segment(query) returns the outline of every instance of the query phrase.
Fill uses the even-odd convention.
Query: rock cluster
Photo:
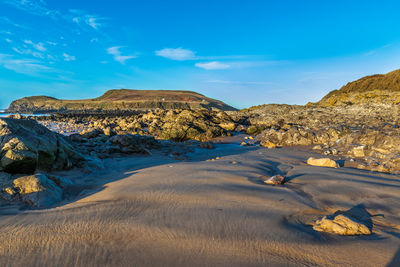
[[[325,107],[314,105],[305,106],[287,105],[265,105],[240,111],[232,111],[228,112],[203,110],[155,110],[150,112],[133,114],[126,116],[75,115],[71,114],[36,118],[43,124],[59,132],[63,132],[68,135],[72,133],[83,133],[83,138],[92,139],[89,135],[101,133],[102,143],[109,145],[104,136],[129,134],[134,135],[151,135],[158,139],[166,139],[180,142],[188,140],[207,141],[220,136],[227,136],[239,131],[258,136],[251,142],[243,142],[243,146],[259,142],[261,146],[272,148],[287,146],[313,146],[315,151],[328,155],[346,157],[345,166],[383,172],[400,172],[400,131],[398,118],[399,110],[398,105],[368,104],[349,106]]]
[[[272,128],[264,130],[257,138],[260,142],[260,144],[268,147],[281,146],[303,146],[314,145],[314,150],[318,151],[326,155],[339,155],[350,159],[354,158],[361,163],[352,165],[357,168],[383,172],[400,172],[400,129],[392,126],[377,128],[364,127],[358,128],[342,126],[338,127],[331,127],[319,129],[312,129],[308,127],[293,125],[279,128]]]
[[[129,134],[152,135],[160,139],[166,139],[176,141],[194,140],[201,141],[207,141],[215,137],[230,135],[229,131],[235,130],[237,125],[225,112],[221,111],[197,110],[157,110],[128,116],[102,116],[98,115],[88,116],[71,115],[42,117],[36,118],[47,126],[62,132],[72,133],[81,132],[84,130],[90,131],[96,128],[121,134]],[[71,129],[70,125],[77,125],[76,130]],[[58,127],[53,126],[58,124]]]

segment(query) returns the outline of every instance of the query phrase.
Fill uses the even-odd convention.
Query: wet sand
[[[156,153],[151,157],[134,157],[105,160],[106,169],[90,174],[69,171],[59,174],[80,182],[75,192],[85,189],[78,197],[71,190],[69,199],[50,209],[17,211],[10,209],[0,211],[0,265],[5,266],[212,266],[400,266],[400,180],[398,176],[346,168],[327,168],[307,166],[305,162],[309,156],[321,156],[303,150],[292,148],[270,149],[252,146],[242,147],[235,144],[218,144],[214,150],[199,149],[192,153],[187,161],[178,161]],[[316,232],[312,229],[311,222],[337,210],[359,209],[369,213],[374,234],[368,236],[339,236]],[[264,184],[259,176],[278,174],[286,176],[289,182],[282,186],[269,186]],[[221,157],[213,161],[206,160]]]

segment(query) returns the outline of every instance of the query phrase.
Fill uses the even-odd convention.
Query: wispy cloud
[[[64,19],[68,21],[74,22],[80,25],[86,25],[93,29],[97,30],[106,24],[103,22],[109,18],[98,16],[100,15],[89,14],[82,10],[72,9],[67,13],[63,13],[57,10],[53,10],[48,8],[46,2],[43,0],[1,0],[5,3],[15,7],[28,13],[34,15],[42,16],[46,16],[50,17],[54,19]],[[2,20],[17,27],[23,27],[23,26],[16,24],[4,17],[0,17],[0,21]]]
[[[11,5],[30,14],[34,15],[55,17],[60,14],[57,10],[52,10],[46,7],[46,2],[43,0],[3,0],[4,3]]]
[[[76,57],[68,54],[67,53],[63,53],[64,61],[75,61],[76,59]]]
[[[211,61],[213,62],[200,63],[196,63],[195,66],[199,68],[201,68],[207,70],[218,70],[227,69],[231,67],[230,65],[216,61]]]
[[[11,48],[17,53],[21,55],[29,55],[38,58],[43,59],[45,58],[44,54],[36,51],[34,51],[30,49],[24,49],[15,47]]]
[[[28,27],[20,25],[21,24],[18,24],[11,20],[7,17],[3,17],[5,16],[1,17],[0,18],[0,23],[7,24],[7,25],[11,25],[17,28],[21,28],[25,29],[28,28]]]
[[[187,49],[179,48],[165,48],[154,52],[158,56],[159,56],[173,60],[181,61],[188,60],[192,60],[196,59],[195,52],[192,51]]]
[[[105,21],[109,19],[98,15],[89,14],[82,10],[70,9],[72,10],[69,10],[70,15],[69,16],[72,21],[73,22],[79,25],[84,25],[88,26],[93,29],[98,30],[105,25]]]
[[[212,56],[199,56],[193,51],[189,49],[185,49],[181,47],[177,48],[166,48],[159,50],[155,51],[155,55],[159,56],[173,60],[181,61],[192,60],[212,60],[216,61],[217,60],[233,60],[248,59],[253,58],[259,56],[251,55],[234,55]]]
[[[123,56],[120,51],[120,50],[122,47],[115,46],[107,49],[107,53],[113,56],[116,61],[122,64],[125,64],[126,61],[137,57],[136,55]]]
[[[7,38],[3,39],[8,43],[12,43],[13,41],[11,39]]]
[[[34,43],[33,41],[29,40],[24,40],[24,43],[30,45],[35,49],[42,52],[48,51],[47,50],[44,45],[44,44],[40,42],[38,43]]]
[[[4,54],[0,54],[0,66],[1,66],[7,69],[18,73],[36,76],[44,72],[51,72],[54,70],[53,69],[47,66],[46,66],[41,62],[37,60],[33,59],[17,59],[12,56],[13,55]]]
[[[254,86],[261,85],[272,85],[276,84],[272,82],[254,81],[241,81],[223,80],[208,80],[204,82],[210,83],[225,84],[229,84],[246,85],[256,85]]]

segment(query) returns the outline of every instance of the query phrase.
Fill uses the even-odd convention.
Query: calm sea
[[[4,113],[4,109],[0,109],[0,117],[6,117],[6,116],[15,114],[17,113]],[[21,114],[19,115],[28,116],[47,116],[50,114]]]

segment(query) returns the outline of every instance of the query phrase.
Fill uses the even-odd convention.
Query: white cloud
[[[138,56],[133,55],[127,56],[123,56],[120,51],[120,49],[123,47],[119,47],[115,46],[116,47],[111,47],[107,49],[107,53],[113,56],[115,60],[122,64],[125,64],[126,61],[137,57]]]
[[[192,51],[187,49],[179,48],[164,48],[164,49],[156,51],[155,52],[156,55],[159,56],[174,60],[181,61],[188,60],[192,60],[196,59],[195,53]]]
[[[15,59],[13,56],[5,54],[0,54],[0,66],[1,66],[9,70],[11,70],[15,72],[30,75],[37,75],[44,72],[49,72],[53,71],[53,69],[44,65],[43,63],[37,60],[31,59]]]
[[[63,53],[64,61],[75,61],[76,59],[76,57],[71,55],[66,54],[68,53]]]
[[[5,38],[5,41],[9,43],[12,43],[13,41],[11,39],[7,38]]]
[[[231,67],[230,65],[226,64],[216,61],[211,61],[213,62],[201,63],[196,63],[195,66],[206,70],[218,70],[227,69]]]
[[[30,40],[24,40],[24,43],[28,44],[34,47],[36,50],[44,52],[47,50],[44,46],[44,44],[39,42],[40,43],[35,43]]]

